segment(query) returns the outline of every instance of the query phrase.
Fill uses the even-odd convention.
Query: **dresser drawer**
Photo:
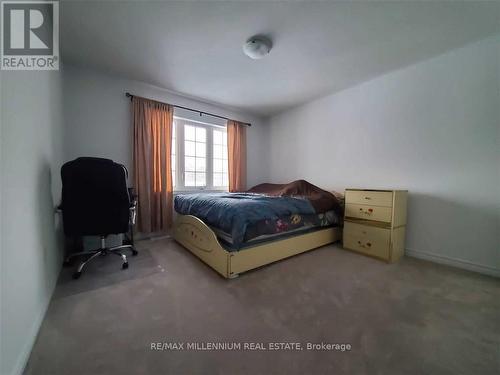
[[[345,200],[346,204],[352,203],[353,204],[365,204],[369,205],[378,206],[392,207],[393,197],[393,192],[389,191],[370,191],[346,190],[345,195]]]
[[[392,218],[392,207],[387,207],[366,205],[356,204],[346,204],[345,211],[345,217],[348,218],[348,217],[357,218],[368,220],[378,221],[390,223]]]
[[[344,233],[352,236],[362,238],[380,239],[384,239],[390,237],[390,228],[383,228],[370,225],[367,225],[346,221],[344,223]]]
[[[343,241],[345,248],[361,252],[370,255],[389,260],[390,254],[390,243],[391,231],[388,229],[373,227],[347,222],[345,221]]]

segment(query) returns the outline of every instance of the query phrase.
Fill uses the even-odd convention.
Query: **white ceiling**
[[[269,1],[198,1],[158,2],[64,1],[61,5],[61,45],[63,60],[68,63],[94,67],[202,99],[266,116],[270,115],[325,94],[343,89],[389,71],[408,65],[493,34],[500,33],[500,1],[389,2]],[[242,45],[248,37],[261,33],[271,36],[275,46],[268,56],[261,60],[251,60],[242,53]]]

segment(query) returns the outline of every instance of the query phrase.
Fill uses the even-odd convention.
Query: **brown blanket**
[[[316,186],[304,180],[299,180],[286,184],[277,184],[265,183],[254,186],[247,192],[254,193],[258,193],[273,196],[283,196],[302,197],[309,200],[317,213],[323,213],[332,210],[338,213],[341,211],[340,205],[336,197],[328,191],[323,190]]]

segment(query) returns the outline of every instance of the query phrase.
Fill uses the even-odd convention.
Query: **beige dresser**
[[[357,189],[345,189],[345,215],[344,220],[343,243],[344,248],[352,250],[390,262],[396,262],[404,253],[404,247],[406,223],[407,201],[407,190],[379,190]]]

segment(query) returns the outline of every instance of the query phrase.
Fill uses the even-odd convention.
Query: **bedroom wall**
[[[324,97],[281,114],[270,119],[270,175],[273,181],[282,182],[303,178],[322,187],[342,190],[348,187],[373,188],[400,188],[409,190],[409,204],[406,249],[408,254],[500,276],[500,168],[499,134],[500,124],[500,39],[499,35],[400,70],[390,73],[341,92]]]
[[[127,91],[137,95],[217,114],[253,124],[247,131],[248,153],[247,162],[249,187],[267,180],[267,160],[266,155],[268,148],[267,130],[261,118],[173,93],[169,91],[137,81],[130,80],[75,66],[66,65],[64,78],[65,98],[65,117],[67,121],[66,154],[67,160],[82,156],[104,157],[123,162],[131,172],[132,154],[132,127],[130,115],[130,99],[124,96]]]
[[[63,158],[63,137],[61,72],[5,71],[0,73],[0,116],[1,120],[0,155],[0,204],[1,208],[0,223],[0,374],[11,375],[22,373],[54,289],[62,262],[62,239],[58,216],[53,210],[59,201],[61,189],[59,173]]]

